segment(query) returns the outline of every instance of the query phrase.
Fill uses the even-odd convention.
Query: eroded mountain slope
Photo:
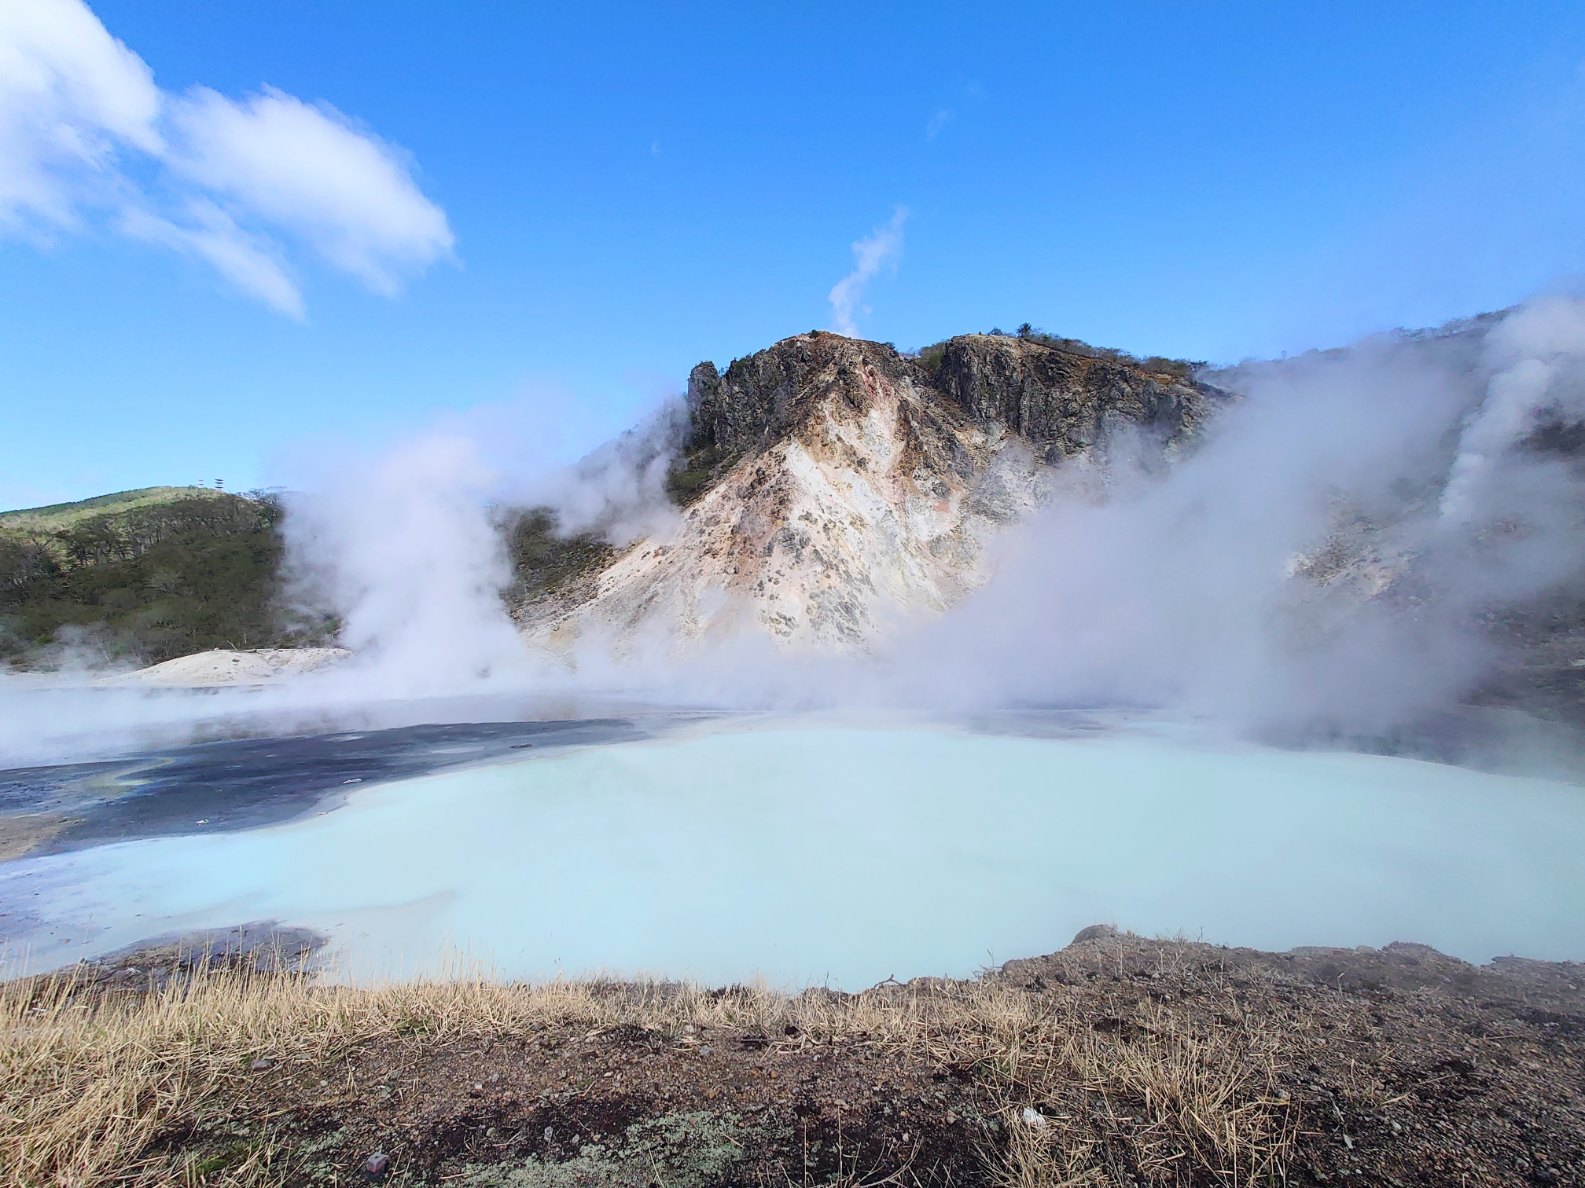
[[[943,610],[986,579],[995,531],[1039,503],[1053,463],[1103,452],[1123,428],[1143,434],[1149,449],[1170,452],[1206,418],[1217,391],[1121,361],[1092,358],[1023,339],[973,334],[952,340],[928,363],[902,356],[887,346],[819,332],[788,338],[719,372],[710,362],[695,367],[689,382],[690,435],[685,447],[692,496],[670,529],[640,540],[599,573],[580,599],[529,604],[521,614],[530,637],[557,650],[596,636],[621,644],[643,636],[680,644],[761,628],[782,645],[826,651],[862,651],[911,618]]]

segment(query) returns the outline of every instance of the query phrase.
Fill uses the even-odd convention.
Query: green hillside
[[[283,505],[272,495],[239,496],[201,488],[151,487],[76,502],[0,513],[0,663],[50,664],[50,646],[72,638],[88,646],[93,659],[155,662],[212,648],[254,648],[328,643],[334,634],[335,621],[289,612],[280,596]],[[544,509],[503,511],[500,519],[515,577],[503,596],[509,607],[560,595],[612,556],[613,549],[590,534],[566,538],[557,533],[554,516]]]
[[[163,504],[187,497],[227,498],[224,493],[201,487],[156,486],[113,493],[73,502],[0,512],[0,528],[18,529],[23,528],[50,531],[66,527],[97,514],[128,511],[138,507]]]
[[[198,488],[155,487],[0,515],[0,659],[23,659],[77,629],[99,658],[156,661],[213,647],[261,648],[290,642],[276,605],[276,577],[282,550],[279,502],[271,497],[244,497]]]

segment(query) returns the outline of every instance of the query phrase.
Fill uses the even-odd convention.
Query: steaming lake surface
[[[485,765],[350,787],[317,814],[270,824],[99,844],[0,864],[0,921],[11,967],[46,968],[157,936],[269,919],[326,933],[335,969],[355,979],[445,971],[459,961],[483,963],[501,976],[536,978],[601,971],[860,987],[888,977],[967,973],[986,963],[1055,950],[1091,922],[1271,949],[1416,940],[1477,962],[1508,953],[1537,958],[1585,960],[1585,787],[1411,760],[1349,753],[1297,752],[1209,740],[1183,728],[1143,725],[1038,738],[937,728],[857,727],[788,720],[699,724],[673,735],[502,758],[499,745]]]

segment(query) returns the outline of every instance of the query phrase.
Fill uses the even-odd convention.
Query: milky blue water
[[[713,727],[666,740],[591,748],[356,789],[342,807],[304,820],[232,833],[139,840],[0,866],[0,900],[28,911],[9,938],[9,960],[41,968],[169,932],[269,919],[326,932],[340,973],[358,979],[443,971],[464,960],[513,978],[607,972],[859,987],[889,977],[967,973],[984,964],[1056,950],[1089,923],[1266,948],[1420,941],[1477,962],[1502,954],[1585,960],[1585,787],[1396,758],[1283,751],[1137,727],[1088,737],[1020,738],[937,729],[839,727],[796,721]]]

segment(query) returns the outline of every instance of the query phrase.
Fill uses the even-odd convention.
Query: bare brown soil
[[[7,988],[0,1065],[0,1163],[19,1184],[204,1183],[546,1185],[1214,1184],[1585,1185],[1585,966],[1506,960],[1478,969],[1416,945],[1269,954],[1189,942],[1147,940],[1095,928],[1053,956],[1011,962],[972,981],[923,980],[846,995],[814,990],[792,998],[745,986],[712,991],[669,984],[571,983],[534,988],[463,982],[362,990],[313,986],[296,973],[249,973],[255,958],[233,952],[199,969],[174,950],[136,955]]]

